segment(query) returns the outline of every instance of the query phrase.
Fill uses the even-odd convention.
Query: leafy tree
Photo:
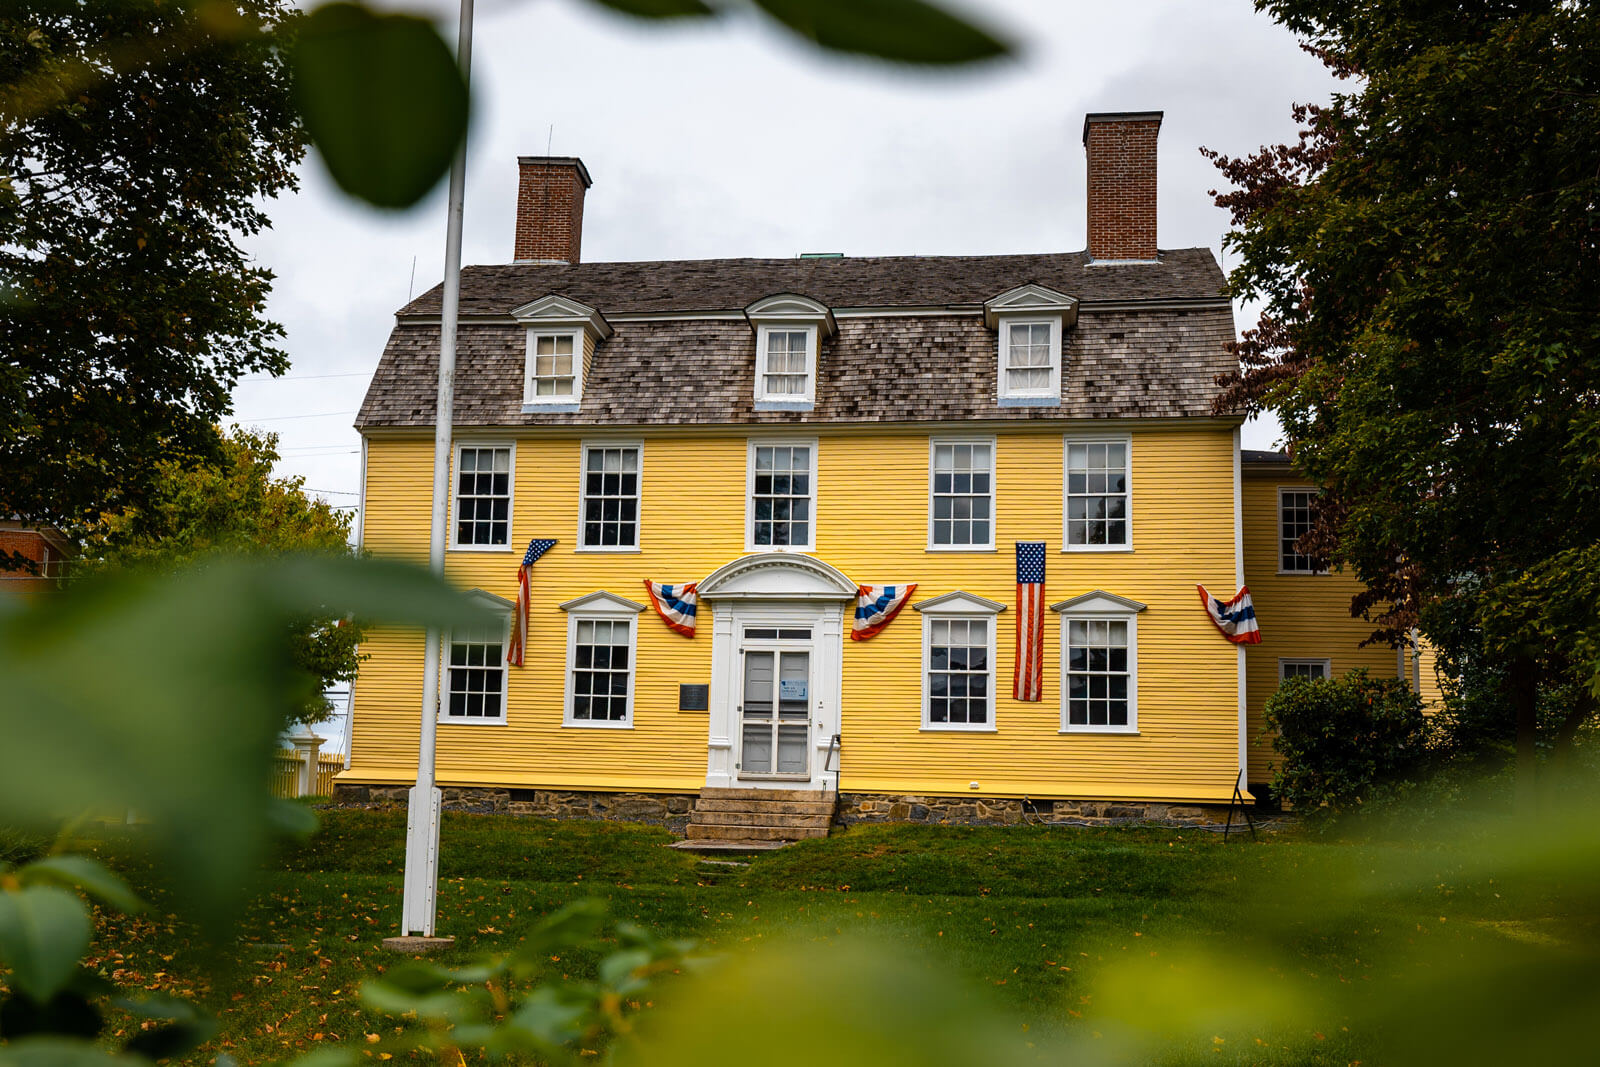
[[[348,554],[350,516],[303,494],[303,478],[273,478],[272,469],[277,460],[276,435],[237,429],[221,439],[219,463],[191,468],[173,459],[156,465],[144,505],[104,517],[88,536],[84,557],[86,570],[126,567],[167,571],[216,555]],[[364,633],[358,624],[324,616],[298,618],[292,628],[293,659],[307,680],[291,722],[314,722],[325,718],[330,708],[321,693],[330,683],[354,679],[359,661],[357,646]]]
[[[1579,721],[1593,712],[1600,671],[1593,620],[1600,600],[1600,370],[1600,18],[1589,0],[1423,0],[1352,5],[1321,0],[1256,0],[1350,85],[1326,107],[1296,107],[1300,138],[1239,159],[1210,154],[1234,188],[1216,197],[1236,226],[1228,241],[1242,256],[1230,279],[1235,295],[1265,302],[1261,320],[1238,344],[1241,372],[1227,380],[1218,408],[1278,413],[1299,467],[1325,488],[1307,547],[1351,569],[1368,587],[1351,608],[1375,623],[1374,639],[1394,639],[1416,624],[1449,656],[1488,655],[1502,662],[1524,771],[1532,766],[1540,687],[1582,677],[1592,684],[1570,712]],[[1558,603],[1537,593],[1573,590]]]
[[[164,461],[218,457],[217,419],[229,410],[229,390],[244,372],[282,372],[288,360],[275,344],[283,331],[263,316],[271,273],[250,264],[238,241],[267,225],[264,201],[295,186],[294,167],[304,152],[280,38],[293,7],[285,0],[11,0],[0,13],[0,405],[0,513],[63,526],[144,502],[154,470]]]

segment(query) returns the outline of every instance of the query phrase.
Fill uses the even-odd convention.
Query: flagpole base
[[[384,938],[381,943],[384,950],[404,954],[426,954],[453,948],[456,943],[455,937],[429,937],[408,935]]]
[[[434,935],[436,890],[439,846],[439,828],[443,796],[437,787],[417,786],[408,791],[408,816],[402,910],[402,940],[418,935],[423,939],[432,939]]]

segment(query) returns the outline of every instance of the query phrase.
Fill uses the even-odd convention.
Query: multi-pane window
[[[629,721],[632,663],[633,619],[578,618],[574,620],[571,681],[571,718],[573,722],[594,723],[625,723]]]
[[[485,447],[463,446],[458,449],[455,506],[455,541],[457,546],[507,546],[509,542],[511,492],[511,449],[507,447]]]
[[[990,657],[990,619],[927,618],[927,725],[932,726],[989,726],[993,687]]]
[[[504,716],[505,672],[503,633],[485,630],[452,635],[448,651],[446,719],[465,721],[502,721]]]
[[[1052,337],[1054,327],[1049,323],[1009,323],[1004,327],[1007,331],[1001,389],[1001,396],[1050,396],[1055,394]]]
[[[1128,473],[1129,443],[1125,441],[1068,441],[1066,451],[1066,547],[1101,548],[1128,546],[1130,542]]]
[[[1294,573],[1319,573],[1326,569],[1323,561],[1299,552],[1296,547],[1298,540],[1312,528],[1314,503],[1318,493],[1314,490],[1279,489],[1280,571]]]
[[[629,548],[638,546],[639,484],[640,450],[638,446],[607,446],[586,446],[584,465],[582,546],[588,548]]]
[[[576,394],[576,376],[574,368],[575,348],[575,335],[570,333],[536,334],[531,337],[532,357],[527,394],[531,400],[572,400]]]
[[[1329,664],[1327,660],[1279,660],[1280,681],[1296,678],[1303,678],[1314,681],[1325,680],[1329,677]]]
[[[1133,726],[1130,697],[1132,673],[1131,623],[1125,619],[1093,619],[1069,618],[1065,620],[1067,632],[1066,728],[1086,728],[1127,729]]]
[[[930,542],[933,547],[993,547],[992,506],[994,449],[990,442],[936,441],[932,443],[930,503]]]
[[[796,444],[763,445],[752,446],[751,503],[751,544],[760,547],[809,547],[812,543],[812,474],[813,446]]]
[[[767,399],[805,399],[810,395],[809,368],[810,331],[806,330],[768,329],[762,333],[764,340],[758,396]]]

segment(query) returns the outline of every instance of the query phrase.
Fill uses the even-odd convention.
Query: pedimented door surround
[[[841,728],[841,676],[845,612],[857,600],[857,586],[833,566],[813,557],[787,552],[770,552],[741,557],[726,564],[699,583],[699,600],[712,608],[713,658],[710,694],[707,787],[714,788],[832,789],[837,776],[837,758],[828,767],[828,748]],[[775,773],[775,755],[754,750],[756,769],[746,773],[741,756],[745,723],[743,701],[747,680],[746,653],[785,648],[805,652],[809,669],[802,697],[795,696],[799,675],[790,677],[791,698],[809,701],[809,733],[805,777]],[[758,731],[751,727],[752,745]]]

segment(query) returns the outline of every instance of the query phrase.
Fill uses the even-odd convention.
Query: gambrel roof
[[[1223,277],[1208,249],[1165,250],[1158,264],[1092,265],[1083,253],[970,257],[890,257],[477,266],[463,272],[454,420],[459,427],[713,425],[952,421],[1211,416],[1217,376],[1237,367],[1225,346],[1235,338]],[[1063,335],[1062,403],[1043,407],[999,407],[996,403],[996,334],[985,322],[985,303],[1027,285],[1053,291],[1077,301],[1077,319]],[[821,339],[814,409],[807,411],[754,411],[755,336],[743,309],[778,294],[795,294],[837,314],[837,334]],[[594,309],[616,331],[595,348],[578,412],[523,411],[526,330],[511,313],[550,295]],[[355,424],[362,429],[431,427],[437,362],[439,291],[437,286],[402,309]]]

